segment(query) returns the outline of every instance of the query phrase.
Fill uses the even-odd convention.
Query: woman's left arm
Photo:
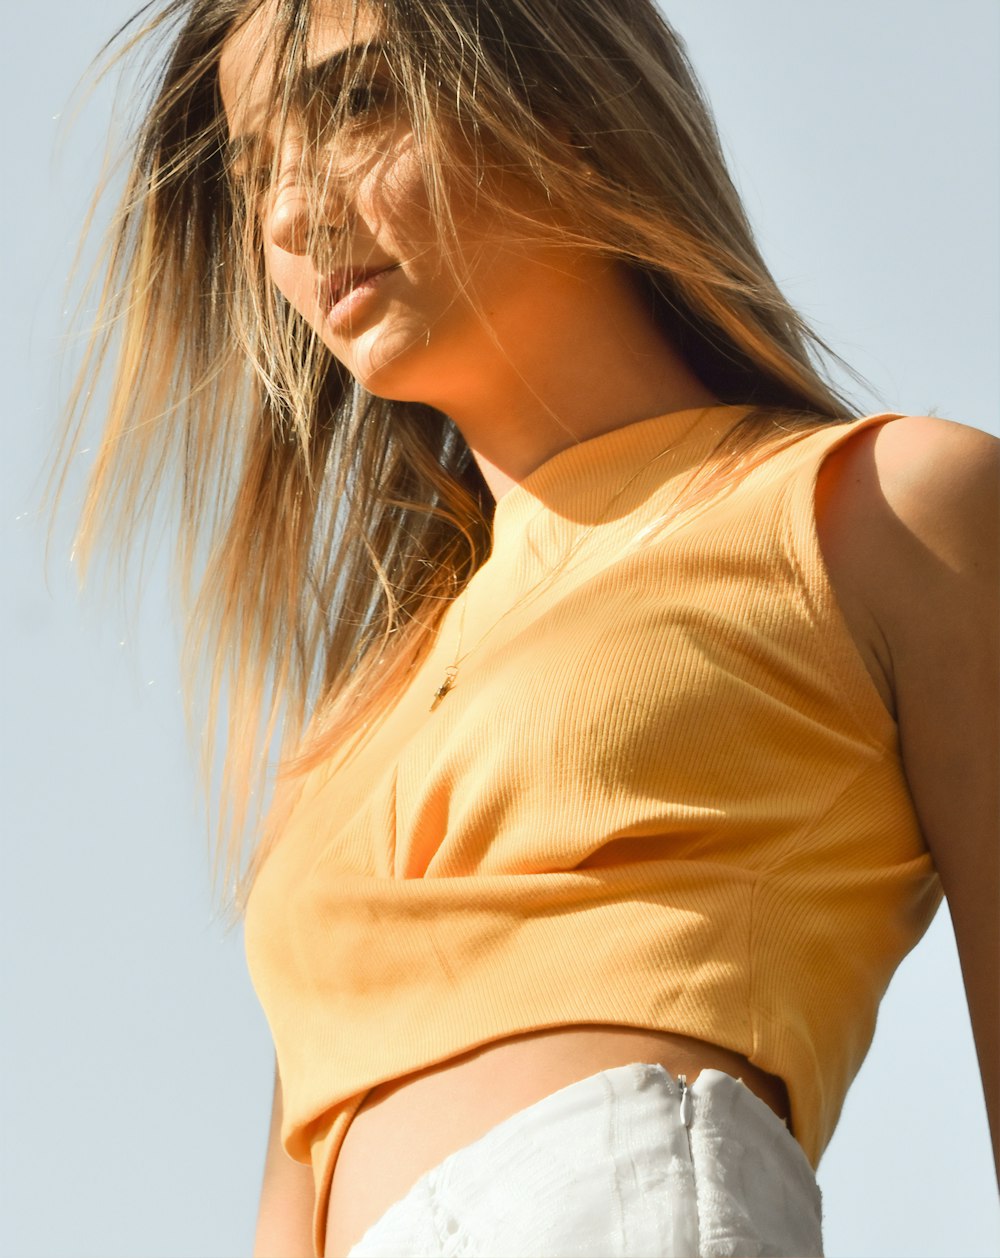
[[[921,826],[936,865],[951,913],[986,1099],[996,1162],[1000,1172],[1000,769],[1000,441],[976,429],[933,417],[907,417],[865,431],[843,448],[846,456],[838,481],[836,508],[851,520],[850,580],[881,637],[880,649],[895,699],[903,764]]]

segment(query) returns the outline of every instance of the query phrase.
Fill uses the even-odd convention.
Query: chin
[[[387,343],[381,338],[373,344],[365,344],[365,338],[361,337],[354,353],[342,360],[356,380],[370,393],[386,400],[405,402],[427,402],[429,367],[429,349],[425,330],[411,337],[397,336]]]

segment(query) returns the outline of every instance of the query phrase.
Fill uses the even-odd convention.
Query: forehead
[[[224,42],[219,59],[219,88],[231,136],[261,127],[266,104],[271,98],[275,68],[275,48],[280,36],[278,0],[267,0],[230,34]],[[317,64],[352,45],[369,42],[376,33],[376,24],[369,10],[354,0],[317,0],[312,7],[306,54],[307,64]]]

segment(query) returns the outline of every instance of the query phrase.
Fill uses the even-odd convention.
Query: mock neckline
[[[496,502],[493,523],[494,543],[519,531],[541,512],[551,512],[575,523],[594,524],[615,518],[615,507],[608,502],[629,482],[632,475],[641,482],[647,464],[656,469],[657,483],[697,465],[752,407],[721,404],[684,409],[637,421],[576,443],[553,455],[505,492]],[[622,492],[623,510],[632,496]]]

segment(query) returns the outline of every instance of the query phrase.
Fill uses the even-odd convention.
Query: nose
[[[318,177],[304,168],[300,153],[293,162],[286,163],[269,198],[265,227],[273,244],[283,251],[301,256],[320,248],[328,248],[331,237],[340,230],[347,216],[344,191],[333,178],[331,171],[323,171]]]
[[[272,194],[267,223],[267,230],[272,242],[277,248],[292,254],[303,255],[308,251],[311,218],[306,191],[299,185],[286,182]]]

